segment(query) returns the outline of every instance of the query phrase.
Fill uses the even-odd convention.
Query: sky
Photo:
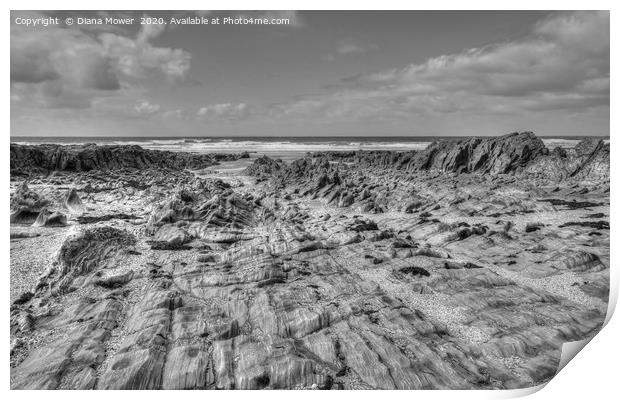
[[[164,11],[12,11],[11,16],[11,136],[433,136],[498,135],[516,131],[533,131],[540,136],[577,135],[609,136],[610,22],[608,12],[498,11]],[[280,25],[222,24],[224,17],[283,19],[289,22]],[[172,25],[171,19],[190,18],[220,19],[220,24]],[[57,16],[61,24],[26,26],[24,21]],[[106,24],[104,17],[135,18],[131,25]],[[91,23],[77,23],[79,18],[103,18],[103,24]],[[141,17],[150,18],[149,24],[141,24]],[[75,21],[69,27],[65,22],[68,17]]]

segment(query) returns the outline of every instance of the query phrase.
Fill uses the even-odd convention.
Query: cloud
[[[371,43],[362,43],[352,40],[345,40],[341,41],[337,49],[337,53],[342,55],[362,53],[378,49],[376,45]]]
[[[116,72],[122,77],[128,79],[143,79],[154,76],[161,76],[170,82],[175,83],[184,80],[190,67],[191,56],[186,50],[157,47],[152,46],[148,41],[162,32],[164,28],[153,28],[159,25],[143,25],[143,29],[139,32],[136,39],[129,38],[109,33],[100,34],[99,38],[106,55],[114,63]]]
[[[163,33],[166,28],[166,24],[143,24],[136,38],[136,43],[141,45],[145,45],[151,40],[157,37],[162,33]]]
[[[16,82],[37,84],[42,82],[59,80],[64,81],[69,85],[87,89],[115,90],[120,87],[119,81],[112,71],[112,66],[101,48],[92,39],[78,31],[66,29],[50,29],[45,31],[26,31],[13,27],[11,34],[11,82]]]
[[[346,44],[338,47],[337,52],[340,54],[348,54],[361,53],[365,51],[365,50],[362,46],[354,44]]]
[[[444,55],[429,59],[424,63],[345,78],[337,85],[329,86],[335,90],[327,94],[309,97],[276,106],[281,115],[297,114],[311,116],[321,113],[325,115],[347,117],[394,117],[418,115],[433,115],[464,112],[485,114],[567,109],[576,110],[609,105],[609,12],[577,12],[556,14],[537,23],[529,34],[520,40],[496,44],[481,48],[472,48],[457,54]],[[358,51],[356,46],[346,46],[344,53]]]
[[[330,53],[323,57],[327,61],[331,62],[336,60],[338,57],[365,53],[374,50],[378,48],[375,44],[369,43],[362,43],[355,40],[348,39],[346,40],[341,40],[334,52]]]
[[[157,113],[160,109],[160,105],[158,104],[153,104],[148,101],[144,100],[143,100],[134,106],[135,111],[139,114],[146,115],[151,115]]]
[[[169,110],[162,113],[162,117],[165,119],[174,120],[185,120],[189,119],[189,115],[185,110],[181,109],[175,109],[173,110]]]
[[[43,107],[55,107],[88,108],[95,98],[109,96],[122,89],[129,89],[146,79],[176,83],[184,81],[190,68],[191,55],[185,50],[153,46],[150,41],[162,34],[166,26],[161,25],[143,25],[134,38],[116,32],[48,26],[46,29],[28,28],[18,25],[11,25],[11,82],[12,100],[28,102]]]
[[[233,120],[238,120],[247,118],[250,114],[250,107],[244,103],[235,104],[227,103],[220,104],[215,104],[202,107],[197,111],[196,115],[200,118],[204,119],[213,118]]]
[[[527,33],[517,39],[430,58],[421,62],[355,75],[355,69],[342,79],[320,88],[317,94],[297,97],[274,104],[254,104],[217,101],[200,107],[177,97],[178,103],[167,107],[155,104],[162,94],[155,89],[180,85],[179,94],[189,85],[199,84],[188,78],[192,57],[186,50],[152,44],[166,33],[166,26],[150,25],[130,33],[121,30],[49,27],[44,30],[11,25],[11,112],[22,107],[22,114],[31,117],[33,107],[52,109],[47,115],[61,115],[82,121],[92,114],[102,119],[135,120],[139,123],[168,124],[207,122],[223,122],[221,126],[235,126],[227,122],[244,121],[305,127],[314,122],[336,127],[350,124],[352,130],[373,126],[402,128],[399,132],[410,132],[408,127],[443,127],[458,129],[468,121],[477,119],[471,126],[506,126],[505,121],[524,121],[521,128],[530,129],[528,122],[537,119],[551,126],[560,119],[579,124],[587,130],[588,123],[609,118],[609,12],[562,12],[553,14],[532,25]],[[327,60],[354,59],[378,47],[359,40],[347,39],[334,43]],[[303,22],[297,12],[248,11],[243,14],[255,17],[290,18],[294,27],[303,27]],[[174,95],[164,103],[170,105]],[[70,109],[81,109],[72,115]],[[212,13],[223,15],[221,10]]]

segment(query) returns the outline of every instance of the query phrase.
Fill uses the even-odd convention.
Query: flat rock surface
[[[549,152],[532,134],[488,142],[478,140],[432,147],[435,154],[320,154],[289,164],[259,158],[248,168],[202,170],[198,175],[180,168],[100,169],[30,174],[26,186],[21,174],[11,182],[12,212],[20,210],[11,226],[11,388],[18,389],[504,389],[534,386],[552,379],[558,367],[562,343],[592,337],[602,326],[607,308],[609,288],[609,177],[600,145],[583,146],[578,154],[559,155]],[[41,213],[63,213],[66,226],[35,225],[31,219]],[[555,176],[559,162],[564,168],[561,179]]]

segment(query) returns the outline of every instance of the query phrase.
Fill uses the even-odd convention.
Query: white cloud
[[[344,40],[340,42],[340,43],[337,49],[337,53],[342,55],[362,53],[377,49],[377,45],[370,43],[361,43],[357,41],[353,40]]]
[[[344,44],[340,46],[339,46],[337,50],[338,54],[348,54],[361,53],[365,51],[365,50],[362,46],[354,44]]]
[[[185,120],[189,118],[188,113],[184,110],[180,109],[176,109],[174,110],[169,110],[162,113],[162,117],[166,119],[179,120]]]
[[[152,28],[143,28],[138,34],[138,38],[134,39],[108,33],[101,34],[99,38],[108,58],[113,61],[117,72],[121,77],[128,78],[143,79],[153,76],[159,75],[171,82],[176,82],[184,80],[190,67],[191,55],[184,50],[176,49],[155,47],[145,41],[153,35],[162,32]],[[158,25],[144,25],[144,27],[152,27]]]
[[[141,80],[152,79],[164,80],[174,83],[185,80],[190,67],[191,55],[184,50],[153,46],[149,41],[161,34],[166,27],[162,25],[144,25],[134,38],[107,31],[102,32],[50,26],[44,29],[28,28],[18,25],[11,25],[11,89],[13,98],[44,107],[89,107],[95,97],[108,96],[122,88],[130,87]]]
[[[429,59],[423,63],[345,79],[329,94],[313,96],[277,106],[279,115],[297,115],[314,117],[318,114],[334,117],[394,117],[418,115],[434,115],[463,112],[485,114],[567,109],[577,110],[609,105],[609,12],[578,12],[557,14],[536,24],[530,35],[520,40],[492,45],[481,49],[473,48],[457,54],[444,55]],[[345,47],[345,53],[356,51],[357,47]]]
[[[341,40],[333,53],[329,53],[322,58],[330,62],[335,61],[338,57],[365,53],[374,50],[378,48],[375,44],[369,43],[362,43],[356,40],[348,39],[344,40]]]
[[[609,12],[564,12],[555,14],[535,24],[528,34],[518,39],[431,58],[422,62],[345,78],[322,93],[300,97],[274,105],[235,103],[208,104],[199,108],[174,105],[169,109],[150,102],[158,94],[146,92],[155,85],[186,82],[192,55],[181,49],[155,46],[152,42],[166,32],[164,26],[151,25],[130,35],[120,31],[89,31],[61,28],[49,28],[44,31],[11,26],[11,103],[26,107],[65,108],[86,108],[103,118],[133,118],[143,123],[194,123],[198,121],[223,121],[226,127],[228,121],[245,121],[306,125],[309,121],[336,125],[348,123],[360,128],[360,123],[386,121],[392,126],[406,127],[425,122],[430,126],[459,126],[463,120],[478,118],[474,126],[481,126],[496,117],[494,126],[505,126],[503,120],[530,121],[535,113],[540,120],[587,114],[603,120],[609,112]],[[335,44],[326,60],[352,57],[377,48],[371,44],[353,40],[344,40]],[[303,25],[297,13],[247,12],[253,16],[292,17],[297,27]],[[87,114],[84,110],[79,110],[80,119]],[[68,110],[52,110],[60,113]]]
[[[153,104],[148,101],[144,100],[143,100],[136,104],[134,108],[135,110],[138,114],[147,115],[151,115],[157,113],[160,109],[160,105],[158,104]]]
[[[197,111],[196,115],[201,118],[217,118],[235,120],[247,118],[250,114],[250,107],[244,103],[233,104],[229,103],[223,103],[219,104],[213,104],[202,107]]]

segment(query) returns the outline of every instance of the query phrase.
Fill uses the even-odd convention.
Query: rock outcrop
[[[119,254],[120,250],[135,244],[135,238],[127,232],[111,227],[99,227],[81,231],[67,238],[58,252],[56,261],[45,274],[38,285],[38,287],[58,293],[74,290],[83,284],[91,273],[103,270],[117,261],[113,257]]]
[[[244,172],[249,175],[254,177],[260,181],[268,179],[274,176],[279,171],[284,168],[284,163],[280,160],[274,160],[266,156],[264,156],[255,160],[251,165],[246,168]]]
[[[254,162],[244,172],[260,181],[268,180],[275,191],[287,187],[294,192],[313,198],[323,199],[328,204],[343,207],[353,206],[356,211],[381,213],[390,210],[403,211],[409,213],[423,208],[428,204],[425,198],[414,191],[404,192],[400,183],[417,179],[434,179],[441,176],[478,175],[501,181],[504,176],[518,176],[551,184],[560,181],[603,183],[609,180],[609,146],[600,141],[584,140],[574,149],[549,151],[540,139],[530,132],[508,134],[500,137],[437,141],[421,152],[368,151],[315,153],[286,165],[264,157]],[[372,182],[368,179],[368,171],[383,174],[387,179]]]
[[[43,212],[50,203],[49,199],[30,189],[25,180],[11,196],[10,205],[11,209],[10,220],[11,223],[26,224],[31,224],[35,222],[41,212]]]
[[[434,143],[424,150],[415,155],[405,168],[409,171],[434,171],[464,173],[473,172],[496,174],[503,174],[511,172],[519,172],[533,160],[547,152],[544,143],[531,132],[515,133],[499,137],[489,138],[471,138],[458,141],[440,141]]]
[[[79,212],[83,211],[83,207],[82,202],[75,188],[72,188],[65,194],[63,203],[66,208],[72,212]]]
[[[586,180],[591,181],[602,181],[609,180],[610,162],[610,144],[605,144],[602,140],[586,139],[578,144],[575,148],[566,150],[558,148],[554,149],[549,155],[539,158],[526,167],[525,173],[542,176],[557,180],[572,179],[576,181]]]
[[[314,153],[312,157],[319,157],[326,156],[331,159],[339,161],[348,161],[363,167],[385,168],[408,171],[464,173],[478,173],[501,174],[519,172],[526,166],[534,160],[548,152],[542,141],[531,132],[515,133],[497,137],[475,137],[458,140],[453,139],[436,141],[421,151],[406,151],[402,152],[388,151],[373,151]]]
[[[148,150],[136,145],[97,145],[93,144],[64,146],[60,145],[21,145],[11,143],[10,148],[10,169],[12,175],[28,175],[34,173],[44,173],[52,171],[70,171],[75,172],[84,171],[129,168],[147,168],[151,167],[173,169],[198,169],[217,164],[217,160],[231,160],[249,157],[247,153],[236,155],[217,155],[185,153],[177,153],[168,151]]]
[[[425,149],[419,152],[411,151],[398,152],[390,151],[369,151],[313,153],[311,157],[317,159],[325,158],[331,161],[351,163],[358,167],[418,173],[424,172],[435,173],[441,172],[446,173],[520,174],[533,175],[552,180],[575,178],[576,179],[604,180],[609,179],[609,145],[598,139],[584,139],[573,149],[556,148],[551,151],[545,147],[543,142],[531,132],[524,132],[489,138],[478,137],[459,140],[441,140],[433,143]],[[252,176],[256,175],[253,168],[247,168],[247,173]],[[261,159],[262,165],[269,162]]]
[[[51,212],[44,208],[39,214],[33,224],[35,226],[39,227],[43,226],[50,227],[58,227],[67,225],[67,220],[65,215],[59,212]]]

